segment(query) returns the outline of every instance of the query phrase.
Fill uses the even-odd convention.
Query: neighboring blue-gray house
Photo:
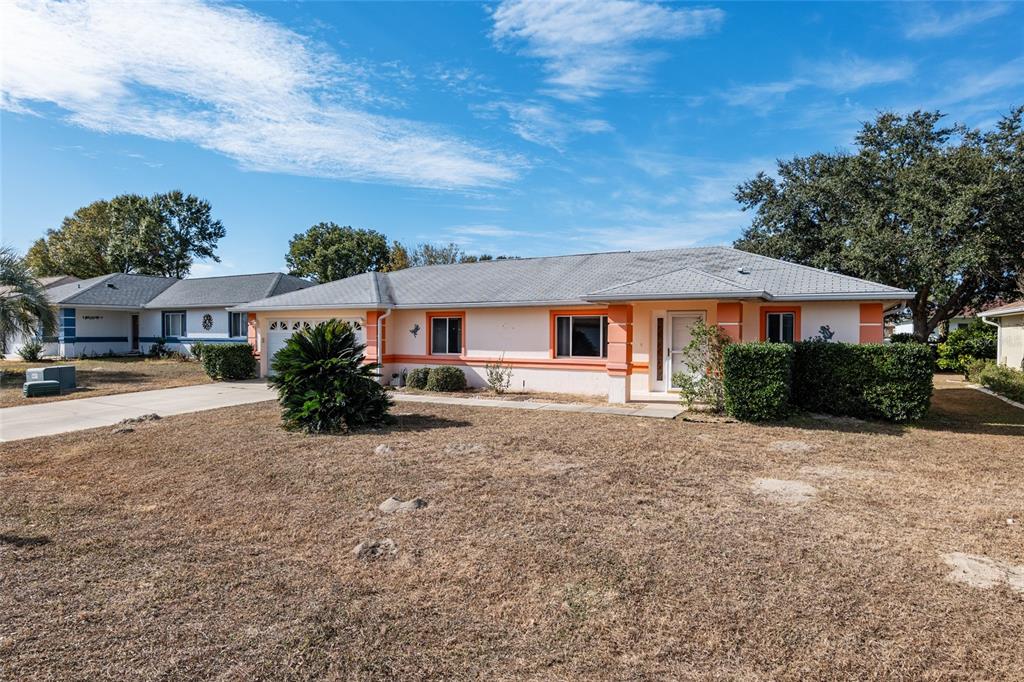
[[[58,332],[56,337],[44,339],[44,355],[70,358],[112,354],[147,353],[152,345],[162,339],[169,349],[189,353],[191,345],[198,340],[207,343],[247,341],[249,335],[247,316],[243,313],[228,313],[227,308],[252,301],[295,291],[313,285],[305,280],[280,273],[266,273],[218,277],[179,279],[154,276],[116,273],[59,285],[47,290],[48,297],[58,309]],[[16,353],[18,345],[12,344],[11,353]]]

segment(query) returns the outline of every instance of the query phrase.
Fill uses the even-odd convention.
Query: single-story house
[[[737,341],[794,341],[820,336],[853,343],[882,342],[884,312],[913,298],[913,292],[723,247],[601,253],[417,267],[389,273],[372,272],[232,307],[253,316],[263,375],[268,372],[270,359],[295,330],[332,317],[357,322],[363,331],[368,360],[380,362],[385,379],[414,367],[452,365],[463,368],[471,385],[484,386],[486,365],[500,361],[513,369],[512,389],[603,395],[615,403],[672,393],[672,375],[682,367],[682,351],[690,340],[690,330],[698,319],[719,326]]]
[[[230,313],[227,308],[252,300],[261,299],[311,286],[309,281],[280,273],[270,273],[183,279],[132,274],[114,273],[93,278],[68,282],[47,289],[48,297],[58,309],[58,331],[55,337],[44,339],[44,354],[69,358],[113,354],[147,353],[155,342],[163,340],[169,349],[187,353],[196,341],[207,343],[250,341],[248,317],[243,313]]]
[[[0,357],[6,357],[17,358],[17,351],[29,338],[17,333],[15,335],[4,340],[4,347],[0,349]],[[64,275],[37,278],[44,289],[48,290],[61,285],[79,281],[76,277]],[[0,298],[4,298],[13,295],[13,288],[5,285],[0,287]]]
[[[997,334],[997,362],[1012,368],[1024,369],[1024,300],[987,310],[982,315],[983,321],[998,327]]]

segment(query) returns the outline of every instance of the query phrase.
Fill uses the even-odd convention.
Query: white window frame
[[[165,338],[182,338],[187,335],[186,320],[186,311],[164,311],[162,314],[162,336]],[[179,334],[171,333],[171,326],[169,322],[171,318],[176,318],[180,319],[179,328]]]
[[[555,314],[555,358],[607,359],[607,348],[605,335],[605,331],[608,325],[607,319],[608,315],[593,315],[589,314],[579,315],[559,315]],[[599,318],[599,355],[595,356],[591,355],[576,355],[573,348],[574,324],[574,318]],[[558,349],[560,345],[558,340],[559,324],[558,322],[559,318],[569,318],[570,322],[569,327],[569,343],[570,355],[562,355],[558,354]]]
[[[430,355],[461,355],[462,351],[465,331],[465,324],[463,316],[447,316],[440,315],[436,316],[432,316],[430,322]],[[434,347],[434,324],[442,320],[445,322],[445,346],[446,350],[443,352],[436,351]],[[450,322],[453,318],[460,321],[458,349],[452,351],[450,347],[450,341],[449,337],[450,327]]]
[[[777,319],[778,332],[779,342],[784,343],[790,343],[795,342],[795,314],[792,312],[787,312],[770,312],[766,313],[766,340],[771,342],[771,335],[773,317]],[[792,328],[794,338],[787,340],[783,339],[784,323],[783,325],[784,317],[788,315],[792,319],[791,330]]]

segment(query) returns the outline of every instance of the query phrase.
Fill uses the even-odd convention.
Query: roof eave
[[[885,292],[865,292],[813,294],[815,293],[796,294],[774,295],[769,296],[770,300],[783,301],[843,301],[866,300],[893,300],[897,301],[910,299],[915,296],[915,292],[907,291],[887,291]]]
[[[604,295],[592,294],[585,296],[583,300],[595,302],[614,301],[647,300],[679,300],[734,299],[770,298],[766,292],[762,291],[748,290],[750,291],[720,292],[688,292],[684,294],[674,293]]]

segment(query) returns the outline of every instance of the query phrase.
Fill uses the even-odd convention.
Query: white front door
[[[668,313],[667,336],[667,376],[670,380],[671,389],[679,388],[672,378],[675,373],[685,371],[693,373],[686,365],[683,352],[691,340],[691,331],[694,324],[698,321],[703,319],[703,313],[690,312],[686,313]]]

